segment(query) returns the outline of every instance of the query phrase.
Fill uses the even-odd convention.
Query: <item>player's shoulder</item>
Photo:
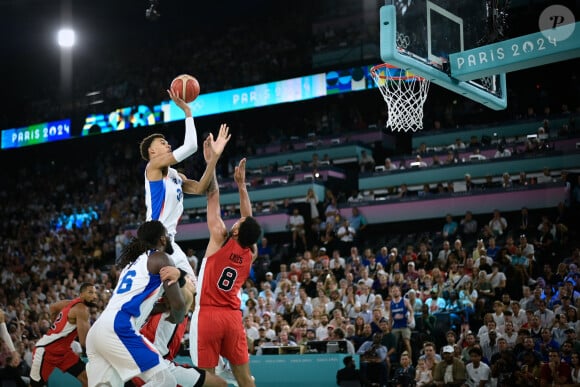
[[[80,301],[71,307],[71,310],[77,310],[88,311],[89,307],[82,301]]]
[[[153,274],[158,274],[161,268],[165,266],[174,266],[173,262],[170,258],[165,252],[159,251],[155,251],[148,256],[147,263],[147,267],[149,272]]]

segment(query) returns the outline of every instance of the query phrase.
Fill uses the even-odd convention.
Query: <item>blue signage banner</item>
[[[41,123],[19,128],[3,130],[1,133],[2,138],[1,149],[5,149],[16,148],[44,143],[68,139],[71,137],[71,124],[70,119],[64,119],[64,120]]]
[[[291,79],[235,89],[199,95],[197,99],[190,104],[193,116],[196,117],[260,107],[321,97],[326,95],[326,83],[325,74],[317,74],[308,76]],[[183,119],[184,115],[182,110],[170,100],[168,113],[165,117],[165,122]]]
[[[194,117],[198,117],[235,111],[269,106],[284,103],[297,102],[330,95],[375,88],[370,72],[371,66],[360,66],[347,69],[332,71],[273,82],[199,95],[197,99],[190,104]],[[91,114],[85,117],[80,136],[96,135],[176,121],[184,118],[184,112],[170,100],[152,106],[140,105],[117,108],[110,112]],[[6,149],[71,138],[70,133],[70,119],[37,124],[26,127],[2,131],[2,149]]]

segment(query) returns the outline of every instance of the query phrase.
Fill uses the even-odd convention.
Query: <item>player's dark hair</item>
[[[166,234],[166,229],[160,221],[152,220],[142,224],[137,231],[137,238],[133,238],[123,249],[117,261],[118,266],[123,267],[137,259],[142,254],[148,250],[156,247],[160,238]]]
[[[246,248],[250,247],[257,242],[262,232],[261,227],[254,217],[246,217],[246,219],[240,224],[238,234],[238,242],[242,247]]]
[[[475,354],[480,356],[484,356],[483,355],[482,349],[477,347],[472,347],[468,352],[471,356],[471,354]]]
[[[164,139],[166,137],[162,134],[158,133],[155,133],[148,136],[141,141],[140,146],[140,152],[141,156],[144,160],[148,161],[150,160],[148,151],[151,145],[151,144],[155,139],[160,138]]]
[[[79,290],[79,293],[83,293],[87,288],[95,286],[93,284],[86,282],[84,283],[82,283]]]

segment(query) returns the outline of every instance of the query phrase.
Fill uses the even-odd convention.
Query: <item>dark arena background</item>
[[[184,142],[184,116],[165,92],[176,75],[189,74],[199,79],[202,94],[191,103],[200,149],[174,168],[199,181],[205,168],[201,145],[209,133],[217,134],[220,123],[228,123],[232,136],[217,166],[223,217],[228,228],[240,217],[239,198],[232,172],[241,158],[247,158],[247,181],[254,215],[263,228],[253,269],[240,294],[251,368],[257,386],[413,385],[400,355],[407,350],[413,374],[426,342],[434,345],[437,360],[426,356],[436,381],[442,375],[435,363],[448,361],[444,350],[449,344],[469,381],[474,367],[470,350],[479,346],[491,385],[579,385],[579,341],[580,275],[579,225],[580,191],[580,90],[578,48],[575,57],[507,73],[507,109],[493,110],[433,83],[424,104],[423,130],[393,133],[386,126],[388,109],[370,74],[370,67],[382,63],[379,18],[380,0],[202,2],[157,0],[95,1],[0,0],[2,41],[0,130],[2,135],[0,194],[0,305],[16,355],[1,338],[0,385],[28,385],[34,346],[52,324],[49,304],[78,297],[81,283],[94,283],[99,301],[89,309],[91,325],[100,315],[116,287],[121,268],[115,265],[116,258],[146,218],[144,179],[145,162],[139,155],[139,142],[150,133],[163,133],[175,150]],[[483,5],[503,18],[481,20],[481,45],[539,32],[538,19],[551,2],[538,0],[482,1]],[[175,239],[198,271],[208,242],[205,196],[184,195],[184,210]],[[405,321],[414,320],[409,341],[391,326],[394,284],[413,308]],[[374,363],[363,345],[379,332],[387,354]],[[57,32],[62,26],[74,29],[77,42],[71,47],[58,47]],[[49,386],[80,385],[75,378],[55,370],[49,381]],[[189,364],[189,333],[185,333],[178,361]],[[551,372],[552,350],[561,358],[559,380]],[[579,19],[578,0],[559,3]],[[358,374],[346,384],[352,369],[342,370],[352,354]],[[293,216],[295,209],[304,218],[301,226]]]

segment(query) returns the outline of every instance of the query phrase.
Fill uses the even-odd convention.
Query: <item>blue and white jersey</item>
[[[147,211],[146,216],[146,221],[155,220],[162,222],[170,236],[175,236],[177,224],[183,213],[183,192],[182,188],[183,180],[175,169],[169,167],[167,175],[162,180],[154,181],[149,181],[145,175],[145,189],[146,193],[145,198]]]
[[[126,266],[122,271],[120,275],[120,279],[106,308],[103,312],[103,315],[113,313],[119,315],[120,310],[134,319],[134,326],[138,329],[142,326],[152,310],[155,303],[163,293],[162,283],[159,274],[152,274],[148,272],[147,264],[149,255],[156,251],[152,250],[139,256],[135,262]]]
[[[408,328],[407,321],[407,316],[406,318],[407,309],[404,300],[401,296],[399,302],[391,301],[390,308],[392,315],[393,320],[392,323],[392,329]]]

